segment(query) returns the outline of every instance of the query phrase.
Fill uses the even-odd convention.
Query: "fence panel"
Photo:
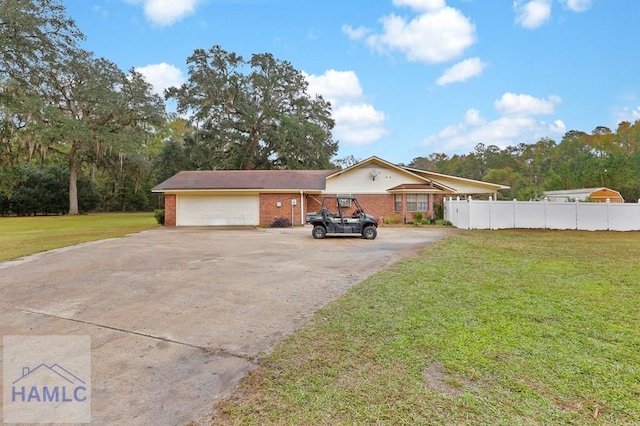
[[[462,201],[458,201],[455,207],[456,213],[456,218],[464,229],[469,229],[470,219],[469,221],[470,211],[470,204],[466,202]]]
[[[626,203],[622,204],[611,204],[610,206],[615,208],[610,208],[609,225],[609,230],[622,231],[640,230],[640,203],[636,204],[629,204]]]
[[[546,211],[547,203],[529,202],[517,202],[515,201],[511,203],[514,205],[514,228],[546,228]]]
[[[491,229],[491,222],[492,214],[491,216],[490,201],[474,201],[469,203],[469,229]]]
[[[549,229],[576,229],[576,203],[553,203],[547,202],[546,213],[546,227]]]
[[[609,223],[608,208],[611,204],[595,203],[580,203],[576,203],[576,228],[582,230],[589,230],[593,231],[600,230],[609,230]]]
[[[463,200],[448,198],[445,202],[445,219],[450,220],[455,227],[466,229],[506,229],[511,228],[601,230],[627,231],[640,230],[640,203],[594,203],[572,202],[536,202]]]

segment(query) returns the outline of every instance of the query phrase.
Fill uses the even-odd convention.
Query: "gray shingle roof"
[[[253,189],[258,190],[262,189],[269,190],[281,189],[302,190],[324,190],[326,185],[326,177],[336,172],[336,170],[222,170],[218,171],[182,171],[153,188],[153,192],[163,192],[169,190],[248,190]]]

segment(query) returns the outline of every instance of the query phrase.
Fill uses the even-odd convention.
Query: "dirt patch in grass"
[[[447,395],[455,396],[459,396],[467,389],[473,386],[473,382],[471,380],[452,376],[446,373],[444,365],[438,362],[434,362],[421,371],[425,381],[425,384],[429,389],[440,392]]]

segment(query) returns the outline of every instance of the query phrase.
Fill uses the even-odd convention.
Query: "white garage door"
[[[245,196],[214,196],[192,195],[177,195],[176,218],[177,226],[217,226],[240,225],[259,225],[259,198],[257,195]]]

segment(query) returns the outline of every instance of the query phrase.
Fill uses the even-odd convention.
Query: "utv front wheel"
[[[315,225],[312,231],[313,238],[317,239],[321,239],[325,238],[326,234],[326,230],[323,226],[319,225]]]
[[[370,240],[375,239],[377,235],[377,231],[375,227],[376,226],[366,226],[362,232],[363,237]]]

